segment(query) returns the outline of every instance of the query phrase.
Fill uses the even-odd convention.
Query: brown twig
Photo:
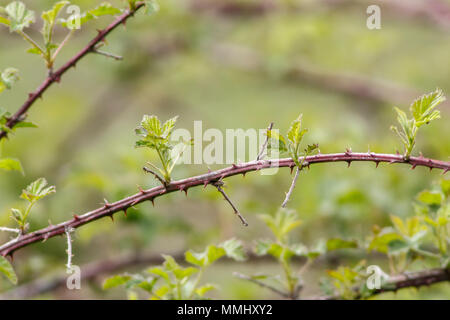
[[[289,201],[294,189],[296,185],[296,183],[298,179],[300,171],[300,169],[298,166],[296,169],[295,175],[293,179],[290,187],[287,193],[286,194],[285,200],[283,202],[281,206],[283,208],[285,208],[288,202]]]
[[[11,129],[18,123],[24,120],[27,112],[31,107],[45,92],[50,86],[56,82],[60,82],[61,78],[70,68],[75,67],[80,60],[90,53],[95,52],[96,46],[104,40],[106,36],[119,26],[123,24],[141,8],[145,6],[145,2],[138,2],[133,10],[127,10],[121,15],[116,18],[116,20],[104,29],[99,31],[96,37],[91,40],[87,46],[86,46],[66,63],[56,71],[49,74],[42,84],[34,92],[29,94],[28,98],[18,111],[10,117],[5,125],[7,128]],[[7,137],[8,132],[2,130],[0,133],[0,140]]]
[[[274,124],[275,123],[271,122],[268,127],[266,133],[267,131],[267,135],[264,143],[263,144],[259,153],[256,160],[258,161],[263,159],[265,155],[264,154],[264,153],[266,150],[268,144],[269,138],[268,133],[271,129],[272,130]]]
[[[167,184],[165,180],[158,174],[154,171],[150,169],[149,168],[144,166],[143,168],[144,172],[146,172],[152,174],[156,179],[160,181],[160,182],[163,186],[167,186]]]
[[[424,270],[416,272],[411,272],[397,275],[390,278],[380,289],[376,289],[371,292],[368,296],[363,296],[361,292],[359,287],[355,288],[354,290],[356,294],[354,299],[367,298],[379,294],[387,292],[395,292],[399,290],[404,288],[413,287],[418,288],[422,286],[428,286],[435,283],[444,282],[450,281],[450,269],[442,268],[438,268],[436,269]],[[333,295],[331,296],[327,296],[316,298],[322,300],[337,300],[342,298],[338,295]]]
[[[234,212],[239,218],[244,226],[248,226],[248,222],[245,219],[241,214],[237,208],[222,188],[223,184],[224,185],[222,181],[220,181],[212,183],[223,196],[225,200],[229,203],[232,208]]]
[[[291,158],[279,159],[256,161],[235,165],[223,169],[192,177],[172,182],[168,187],[159,186],[146,190],[141,190],[136,194],[112,203],[108,203],[101,207],[81,215],[76,215],[71,219],[56,225],[52,225],[42,229],[23,235],[12,241],[0,246],[0,254],[3,256],[10,255],[15,251],[30,244],[60,235],[64,233],[66,227],[76,228],[104,217],[111,216],[117,212],[124,211],[133,206],[146,201],[154,201],[155,198],[177,191],[186,191],[190,188],[202,185],[206,185],[232,176],[274,167],[275,165],[281,167],[292,168],[296,165]],[[411,157],[406,161],[402,155],[396,154],[380,154],[368,152],[364,153],[344,152],[346,153],[322,154],[306,157],[305,162],[309,165],[320,163],[325,163],[346,162],[350,164],[353,161],[374,162],[377,166],[379,163],[402,164],[408,164],[413,169],[419,166],[444,170],[444,174],[450,170],[450,162],[430,159],[422,156],[418,157]]]

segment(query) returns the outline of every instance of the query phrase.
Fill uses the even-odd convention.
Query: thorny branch
[[[439,282],[443,282],[450,281],[450,269],[442,268],[438,268],[434,269],[426,270],[415,272],[410,272],[402,274],[397,275],[390,278],[380,289],[376,289],[369,294],[372,296],[386,292],[395,292],[399,290],[404,288],[413,287],[418,288],[422,286],[428,286]],[[317,299],[324,300],[334,300],[341,299],[341,297],[337,295],[329,296],[320,297]],[[355,299],[363,298],[360,288],[355,288],[354,290],[356,294]]]
[[[79,61],[90,53],[96,52],[96,48],[98,44],[105,40],[106,36],[108,35],[121,24],[125,24],[128,19],[133,16],[140,9],[145,6],[145,2],[138,2],[136,5],[134,10],[127,10],[121,15],[116,18],[116,20],[104,29],[98,31],[98,35],[90,41],[88,45],[86,46],[66,63],[56,71],[51,73],[35,91],[29,94],[28,98],[18,111],[10,117],[5,125],[7,128],[12,129],[17,124],[26,118],[26,113],[39,98],[42,98],[42,96],[49,87],[56,82],[60,82],[62,75],[71,68],[76,66]],[[0,140],[7,137],[8,132],[2,130],[0,133]]]
[[[3,256],[11,255],[15,251],[30,244],[60,235],[64,233],[66,227],[77,228],[83,225],[107,216],[113,216],[114,213],[124,211],[133,206],[146,201],[153,201],[158,197],[177,191],[183,191],[187,193],[189,188],[203,185],[207,185],[226,178],[233,176],[263,169],[273,168],[275,164],[281,167],[294,168],[296,163],[290,158],[268,160],[254,161],[231,166],[223,169],[192,177],[172,182],[168,187],[159,186],[146,190],[142,189],[136,194],[112,203],[107,203],[103,206],[80,216],[76,215],[70,220],[23,235],[12,241],[0,246],[0,254]],[[346,153],[325,154],[321,154],[305,157],[303,167],[309,167],[311,164],[337,162],[346,162],[349,164],[354,161],[373,162],[378,166],[379,163],[401,164],[409,164],[412,170],[418,166],[426,167],[430,169],[442,169],[444,174],[450,170],[450,162],[430,159],[422,156],[418,157],[410,157],[407,161],[401,154],[380,154],[368,152],[364,153],[344,152]]]

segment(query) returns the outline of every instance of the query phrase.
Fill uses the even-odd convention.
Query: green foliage
[[[103,16],[109,15],[113,16],[121,13],[122,11],[114,6],[107,2],[100,3],[100,5],[81,14],[79,18],[79,27],[83,26],[85,23]],[[67,19],[58,19],[58,21],[62,26],[71,30],[75,28],[76,24],[74,20],[77,17],[70,17]]]
[[[33,11],[28,10],[23,2],[19,1],[14,1],[9,4],[4,8],[0,7],[0,13],[7,17],[0,17],[0,23],[9,26],[11,32],[21,32],[25,28],[29,27],[33,23],[35,22],[35,15]]]
[[[7,277],[13,284],[17,284],[18,280],[16,275],[12,266],[6,258],[0,255],[0,273]]]
[[[28,229],[27,223],[27,219],[30,213],[32,208],[36,203],[38,201],[51,194],[56,192],[55,186],[49,186],[45,178],[40,178],[27,186],[27,188],[23,190],[20,197],[28,202],[26,209],[22,210],[14,208],[11,209],[11,217],[18,225],[23,233]]]
[[[421,96],[411,104],[410,109],[412,116],[409,120],[406,113],[399,108],[395,107],[397,114],[397,120],[400,126],[401,130],[400,130],[395,126],[390,127],[400,138],[404,145],[405,151],[404,155],[407,160],[409,158],[415,145],[416,141],[417,132],[420,127],[425,124],[428,124],[432,121],[440,118],[440,111],[435,109],[439,104],[446,100],[441,89],[436,89],[434,92]]]
[[[151,299],[168,300],[204,299],[206,293],[216,288],[211,284],[200,285],[201,278],[204,270],[217,260],[225,256],[233,259],[237,261],[241,261],[245,259],[245,254],[241,242],[235,239],[231,239],[217,246],[213,245],[208,246],[203,252],[197,253],[190,251],[186,252],[185,257],[185,261],[193,266],[183,267],[178,264],[173,257],[163,254],[164,262],[161,266],[152,267],[147,270],[146,275],[138,274],[133,274],[117,275],[107,279],[104,283],[103,288],[109,289],[123,285],[130,292],[136,289],[140,289],[148,293]],[[137,294],[131,294],[132,298],[137,298]]]
[[[179,158],[185,149],[177,150],[173,148],[175,147],[171,144],[170,139],[172,133],[178,116],[167,120],[163,125],[157,116],[151,115],[153,116],[144,115],[144,116],[139,126],[135,130],[135,134],[142,138],[136,142],[135,147],[137,148],[146,147],[157,152],[159,158],[162,166],[162,169],[150,163],[148,163],[162,175],[162,180],[169,184],[171,180],[171,173]]]
[[[327,275],[333,279],[333,284],[337,291],[338,296],[343,299],[355,299],[360,293],[360,291],[355,289],[360,282],[366,278],[365,269],[366,262],[364,259],[354,266],[352,267],[339,266],[336,270],[327,270]]]
[[[17,69],[13,68],[6,68],[0,75],[0,93],[6,89],[11,89],[13,84],[19,80],[19,72]]]
[[[297,119],[293,121],[289,130],[287,134],[287,139],[283,136],[279,134],[276,130],[268,130],[267,135],[269,139],[268,150],[273,149],[277,150],[281,153],[287,152],[293,160],[298,168],[301,168],[303,164],[306,156],[310,155],[318,148],[318,144],[309,145],[305,148],[303,153],[301,153],[301,148],[300,148],[303,137],[307,132],[308,130],[302,128],[302,114]],[[300,163],[300,157],[303,157]]]
[[[289,239],[289,235],[297,228],[301,225],[301,221],[295,211],[283,208],[280,208],[275,215],[261,215],[260,217],[271,231],[275,237],[276,241],[268,240],[257,240],[254,250],[255,254],[262,256],[267,255],[271,256],[277,260],[284,271],[285,281],[281,282],[278,280],[279,276],[263,277],[262,279],[259,274],[250,276],[251,279],[260,281],[275,280],[277,286],[282,286],[286,296],[297,298],[302,285],[301,273],[304,269],[295,273],[290,262],[294,256],[306,258],[306,262],[304,266],[306,266],[316,258],[325,252],[325,248],[323,243],[319,243],[317,247],[313,249],[309,249],[301,243],[292,243]]]
[[[17,171],[22,173],[23,175],[24,173],[24,171],[20,161],[18,159],[10,158],[1,158],[0,161],[0,170],[11,171]]]

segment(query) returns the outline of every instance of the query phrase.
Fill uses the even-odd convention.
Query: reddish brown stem
[[[48,75],[48,76],[40,86],[34,92],[29,94],[28,98],[18,111],[7,120],[6,127],[11,129],[18,123],[24,120],[27,112],[31,107],[45,92],[50,86],[56,82],[60,82],[62,75],[71,68],[76,66],[77,63],[88,54],[95,51],[95,47],[104,40],[106,36],[119,26],[127,21],[127,19],[131,17],[141,8],[146,4],[143,2],[139,2],[136,6],[134,10],[126,10],[123,14],[116,18],[116,20],[103,30],[98,31],[97,36],[90,41],[88,45],[84,47],[84,48],[61,67],[57,70]],[[0,131],[0,140],[7,137],[7,131]]]
[[[20,236],[15,240],[7,243],[0,247],[0,253],[2,256],[11,255],[14,251],[33,243],[63,234],[67,227],[77,228],[83,225],[107,216],[111,216],[117,212],[123,211],[135,205],[149,200],[152,201],[156,198],[177,191],[182,191],[186,192],[189,188],[203,185],[207,185],[229,177],[263,169],[272,168],[277,165],[281,167],[293,168],[295,164],[291,158],[255,161],[236,165],[212,172],[172,182],[167,187],[163,186],[159,186],[146,190],[141,190],[136,194],[113,203],[109,203],[99,208],[81,215],[75,215],[73,219],[64,222],[57,225],[51,226]],[[328,154],[320,154],[306,157],[303,163],[303,167],[308,167],[312,164],[334,162],[345,162],[350,163],[354,161],[374,162],[377,166],[380,162],[393,164],[398,163],[408,164],[413,168],[420,166],[444,170],[445,173],[450,170],[450,162],[429,159],[422,156],[418,157],[411,157],[406,161],[402,155],[389,154],[363,153],[354,153],[348,151],[344,153]]]

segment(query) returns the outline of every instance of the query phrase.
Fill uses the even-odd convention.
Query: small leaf
[[[51,44],[52,40],[53,29],[56,22],[56,19],[60,12],[66,5],[70,3],[69,1],[59,1],[53,5],[52,9],[47,11],[44,11],[41,16],[44,22],[42,32],[47,49],[50,49],[49,46]]]
[[[11,158],[2,158],[4,159],[0,159],[0,170],[13,171],[18,171],[24,174],[24,171],[22,166],[19,160]]]
[[[200,253],[196,253],[190,250],[185,253],[185,260],[190,263],[197,266],[202,267],[206,267],[210,265],[217,260],[224,256],[226,253],[225,249],[212,245],[211,245],[206,248],[206,250]]]
[[[14,1],[6,6],[5,11],[9,18],[9,24],[11,32],[18,31],[22,31],[24,28],[29,27],[30,24],[35,22],[35,16],[33,11],[28,10],[24,4],[20,1]]]
[[[434,109],[441,103],[446,100],[441,89],[437,89],[433,92],[420,97],[414,101],[410,108],[414,118],[416,122],[417,128],[424,124],[428,124],[432,120],[440,118],[440,112]]]
[[[443,199],[441,193],[437,192],[434,192],[426,190],[422,192],[417,196],[417,200],[418,200],[423,203],[431,206],[432,205],[441,205]]]
[[[208,292],[217,288],[214,285],[210,284],[206,284],[196,289],[195,292],[198,296],[202,297]]]
[[[133,278],[129,275],[116,275],[114,276],[109,278],[104,281],[103,285],[103,289],[105,290],[109,289],[122,285],[126,284],[128,281],[132,279]]]
[[[145,13],[148,15],[150,15],[159,11],[160,9],[159,4],[154,0],[149,0],[144,2],[146,7]]]
[[[12,266],[7,259],[0,255],[0,273],[1,273],[9,279],[13,284],[17,284],[18,280],[14,270]]]
[[[241,241],[235,239],[231,239],[226,241],[220,246],[224,249],[227,256],[237,261],[242,261],[246,259],[246,255]]]
[[[31,202],[39,200],[51,194],[56,192],[55,186],[51,186],[47,187],[48,184],[45,178],[39,178],[39,179],[30,184],[22,193],[20,197]]]
[[[0,80],[4,85],[6,89],[11,89],[12,85],[19,80],[19,72],[17,69],[13,68],[7,68],[2,72]]]

